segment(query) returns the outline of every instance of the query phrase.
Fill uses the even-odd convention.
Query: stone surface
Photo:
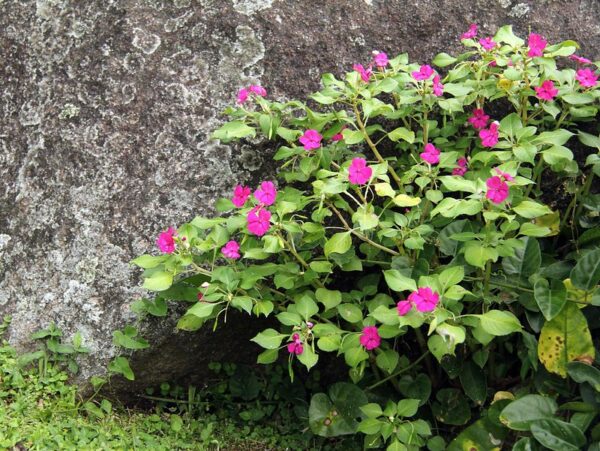
[[[596,0],[558,1],[470,0],[352,0],[89,0],[82,2],[63,0],[0,0],[0,78],[3,84],[0,117],[0,313],[14,315],[9,334],[11,342],[25,346],[31,333],[53,321],[69,336],[79,330],[94,354],[83,363],[82,379],[102,371],[113,352],[110,333],[131,319],[129,304],[143,292],[138,287],[139,272],[128,264],[129,259],[153,248],[155,236],[162,229],[212,211],[213,200],[229,191],[237,180],[250,181],[268,158],[269,150],[249,146],[233,148],[209,141],[208,135],[220,122],[219,112],[234,99],[237,89],[252,82],[266,86],[272,98],[302,97],[318,87],[319,73],[347,71],[355,62],[368,62],[373,48],[395,54],[406,50],[415,61],[426,63],[436,52],[458,50],[458,36],[476,21],[486,33],[493,33],[496,27],[510,22],[523,37],[530,28],[553,41],[572,37],[582,43],[582,55],[595,59],[600,58],[600,9]],[[147,383],[155,377],[173,378],[196,372],[209,359],[236,360],[236,333],[222,332],[232,343],[215,353],[205,335],[169,338],[173,332],[173,321],[148,327],[152,341],[163,346],[137,358]],[[179,361],[170,368],[160,368],[144,363],[163,353]]]

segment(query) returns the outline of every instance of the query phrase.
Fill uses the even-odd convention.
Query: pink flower
[[[364,68],[363,65],[359,64],[355,64],[354,66],[353,64],[353,70],[357,71],[360,75],[362,80],[365,82],[369,82],[369,80],[372,74],[372,69],[370,65],[368,68]]]
[[[498,176],[494,176],[486,180],[487,191],[485,197],[495,204],[499,204],[503,202],[508,196],[509,191],[509,187],[501,177]]]
[[[554,87],[554,83],[550,80],[547,80],[542,83],[542,85],[534,88],[536,92],[538,98],[542,100],[552,101],[554,97],[558,94],[558,90]]]
[[[412,309],[412,305],[411,301],[407,300],[402,300],[397,303],[397,309],[398,313],[400,316],[404,316]]]
[[[234,190],[234,194],[232,199],[232,203],[237,207],[243,207],[251,193],[251,189],[248,187],[237,185]]]
[[[386,67],[389,63],[388,57],[386,53],[377,51],[373,51],[374,59],[374,64],[380,69],[382,69]]]
[[[593,87],[597,84],[598,76],[591,69],[585,68],[587,69],[579,69],[577,72],[575,77],[583,87]]]
[[[426,162],[433,165],[438,164],[440,159],[440,152],[433,144],[429,143],[425,145],[424,150],[419,156]]]
[[[249,92],[247,89],[243,88],[238,91],[237,100],[237,102],[241,104],[245,102],[248,98],[249,94]]]
[[[430,78],[434,73],[433,69],[428,65],[421,65],[419,71],[413,71],[411,74],[414,79],[418,81],[421,80],[426,80]]]
[[[169,227],[168,230],[161,232],[158,237],[156,243],[161,252],[169,254],[173,253],[175,249],[176,245],[175,246],[174,236],[177,234],[176,231],[173,227]]]
[[[530,33],[528,40],[528,46],[529,50],[527,55],[530,57],[539,57],[543,56],[543,50],[547,47],[547,42],[540,34]]]
[[[342,133],[338,133],[333,136],[332,136],[331,140],[335,142],[337,142],[343,140],[343,136]]]
[[[592,62],[592,61],[584,57],[582,57],[578,56],[574,54],[569,56],[569,59],[576,61],[579,64],[591,64]]]
[[[514,179],[511,175],[497,168],[494,169],[496,173],[498,176],[507,181],[513,181]]]
[[[468,122],[471,123],[474,128],[478,130],[486,127],[490,117],[486,115],[483,109],[475,109],[472,116],[468,119]]]
[[[263,208],[259,207],[254,207],[247,215],[247,227],[250,232],[258,236],[262,236],[270,229],[270,225],[271,213],[267,210]]]
[[[433,94],[438,97],[442,95],[443,93],[444,86],[441,82],[440,84],[440,79],[439,75],[435,75],[433,79]]]
[[[494,147],[498,142],[498,122],[493,122],[488,129],[484,129],[480,130],[479,135],[481,142],[482,146],[487,147]]]
[[[453,169],[452,174],[452,175],[459,176],[464,176],[468,169],[467,168],[467,163],[468,165],[466,158],[462,157],[458,159],[457,163],[459,167]]]
[[[228,241],[225,246],[221,248],[221,251],[225,257],[232,259],[236,259],[240,258],[239,250],[240,248],[239,244],[235,241],[233,240]]]
[[[493,49],[497,46],[497,42],[493,41],[492,37],[487,37],[479,40],[479,44],[487,51],[489,51]]]
[[[491,61],[488,65],[491,67],[495,67],[497,66],[497,62],[495,60]]]
[[[272,182],[268,181],[263,181],[258,189],[256,189],[254,193],[254,197],[264,206],[268,206],[272,205],[275,201],[277,193],[275,186]]]
[[[380,346],[381,339],[379,335],[377,327],[373,326],[367,326],[363,328],[362,333],[360,337],[360,344],[366,348],[367,350],[371,350],[376,348]]]
[[[300,337],[298,333],[294,333],[292,337],[292,342],[287,344],[288,353],[298,355],[302,354],[303,350],[303,346]]]
[[[266,89],[261,86],[257,85],[251,85],[249,88],[250,91],[259,96],[264,97],[267,95]]]
[[[439,302],[439,294],[435,292],[429,287],[423,287],[412,293],[408,296],[408,301],[412,302],[415,306],[418,311],[423,312],[429,312],[434,310]]]
[[[299,139],[300,143],[303,144],[305,150],[309,151],[315,149],[319,148],[321,145],[322,135],[319,134],[317,130],[310,129],[305,131],[303,135]]]
[[[478,26],[474,23],[470,25],[469,30],[461,35],[461,40],[468,39],[472,39],[477,36]]]
[[[366,160],[361,158],[354,158],[351,163],[348,170],[349,174],[348,178],[351,183],[358,185],[362,185],[368,182],[372,175],[372,168],[368,166]]]

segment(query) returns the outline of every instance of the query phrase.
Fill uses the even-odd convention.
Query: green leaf
[[[325,244],[324,249],[324,253],[326,257],[333,253],[343,254],[347,252],[350,248],[352,244],[352,240],[349,232],[343,232],[332,235],[331,237]]]
[[[166,260],[165,256],[161,255],[162,256],[141,255],[130,262],[143,269],[150,269],[156,267],[162,263]]]
[[[402,443],[396,439],[394,439],[386,449],[386,451],[407,451],[408,448]]]
[[[411,207],[420,204],[421,200],[421,198],[416,197],[412,197],[405,194],[399,194],[393,198],[393,202],[398,206],[403,207]]]
[[[361,406],[360,409],[368,418],[376,418],[382,415],[383,413],[381,408],[379,404],[375,403],[368,403],[368,404]]]
[[[481,241],[473,241],[468,243],[467,247],[465,249],[465,259],[470,265],[481,268],[485,267],[487,261],[491,260],[495,262],[498,258],[498,252],[495,248],[489,247],[484,246]]]
[[[342,295],[340,291],[335,290],[331,290],[324,288],[318,288],[315,293],[316,299],[324,305],[326,310],[334,308],[340,304],[342,300]]]
[[[319,308],[315,301],[312,300],[309,295],[304,295],[303,297],[296,301],[295,305],[296,307],[296,311],[306,320],[310,319],[313,316],[319,312]]]
[[[420,399],[403,399],[398,402],[397,407],[397,415],[401,417],[411,417],[416,414],[420,404]]]
[[[399,360],[399,356],[397,352],[393,350],[389,349],[384,351],[377,355],[376,360],[376,365],[383,370],[390,374],[392,373],[398,364]]]
[[[380,431],[381,427],[384,423],[381,421],[374,418],[367,418],[360,422],[357,428],[357,432],[360,432],[364,434],[370,435],[378,433]]]
[[[262,347],[266,349],[278,349],[282,341],[286,336],[280,333],[273,329],[269,328],[261,332],[250,340],[258,344]]]
[[[427,402],[431,393],[431,383],[429,379],[425,374],[419,373],[414,380],[412,376],[406,375],[401,378],[398,385],[401,392],[404,396],[419,399],[421,407]]]
[[[446,53],[443,52],[438,54],[433,58],[432,63],[437,66],[440,67],[445,67],[452,64],[456,62],[457,60],[456,58]]]
[[[118,356],[109,363],[108,367],[109,371],[116,373],[121,374],[127,379],[131,381],[135,380],[134,374],[129,364],[128,359],[122,356]]]
[[[463,425],[467,423],[471,416],[471,412],[467,400],[459,389],[452,388],[445,388],[438,391],[436,395],[437,402],[433,403],[432,410],[437,420],[449,425]]]
[[[546,320],[551,321],[561,310],[567,301],[567,292],[563,282],[558,280],[553,279],[549,282],[545,279],[541,278],[534,284],[534,294],[535,300]]]
[[[518,131],[522,129],[523,127],[521,120],[518,114],[512,113],[507,116],[501,120],[499,130],[507,135],[510,139],[515,139]]]
[[[570,93],[561,96],[561,99],[570,104],[577,105],[587,104],[594,102],[594,97],[592,94],[584,93]]]
[[[532,423],[538,420],[552,418],[558,409],[556,402],[552,398],[540,395],[530,394],[522,397],[512,402],[501,411],[499,418],[501,422],[511,429],[519,431],[528,431]]]
[[[522,217],[529,219],[537,218],[544,215],[552,213],[552,210],[545,205],[529,200],[525,200],[513,207],[513,211]]]
[[[600,392],[600,370],[590,365],[583,362],[569,362],[567,365],[567,371],[569,375],[575,382],[582,383],[586,382],[590,384],[596,391]]]
[[[543,419],[532,422],[530,430],[535,439],[548,449],[556,451],[576,451],[581,449],[586,443],[586,438],[579,428],[572,424],[556,419]]]
[[[358,306],[348,303],[343,304],[339,304],[337,308],[338,312],[343,319],[351,323],[356,323],[362,321],[363,318],[362,311]]]
[[[545,144],[561,146],[567,142],[574,133],[564,129],[559,129],[552,131],[546,131],[541,133],[531,142],[534,144]]]
[[[416,282],[412,279],[403,275],[400,271],[392,269],[384,271],[384,276],[385,280],[388,285],[392,290],[397,292],[410,291],[416,291],[417,287]]]
[[[144,339],[140,337],[136,337],[137,333],[137,329],[133,336],[125,334],[120,331],[113,331],[113,344],[128,349],[145,349],[150,346],[148,342]]]
[[[504,43],[508,44],[514,48],[520,47],[524,45],[524,40],[515,36],[512,30],[512,25],[505,25],[498,29],[495,35],[493,40],[496,42]]]
[[[310,346],[304,346],[303,352],[297,356],[298,360],[309,370],[317,364],[319,356],[314,352]]]
[[[415,136],[414,132],[404,127],[399,127],[388,133],[388,138],[392,141],[396,142],[401,139],[411,144],[414,142]]]
[[[577,288],[584,290],[589,291],[596,287],[596,286],[600,280],[600,248],[589,252],[588,252],[581,258],[577,262],[577,263],[571,272],[570,277],[572,284]]]
[[[515,255],[511,257],[505,257],[502,262],[502,265],[505,272],[510,275],[519,275],[524,277],[528,277],[538,271],[541,265],[541,253],[539,244],[535,238],[527,237],[519,239],[525,244],[522,247],[515,249]]]
[[[584,358],[594,360],[595,352],[587,320],[576,304],[568,302],[558,315],[544,324],[539,338],[538,357],[548,371],[558,374],[564,378],[567,374],[567,363]]]
[[[472,361],[467,361],[462,366],[459,376],[461,384],[466,395],[479,405],[481,405],[485,402],[487,395],[487,386],[485,374],[484,374],[482,369]]]
[[[347,365],[353,368],[358,366],[361,362],[368,359],[368,353],[361,347],[355,347],[347,350],[344,354],[345,361]]]
[[[444,294],[449,287],[456,285],[462,281],[464,277],[464,266],[453,266],[442,271],[438,278],[442,294]]]
[[[255,129],[247,125],[241,121],[232,121],[226,123],[214,132],[212,136],[214,139],[218,139],[225,143],[229,142],[235,139],[243,138],[249,136],[254,137],[256,133]]]
[[[368,401],[366,396],[363,391],[353,384],[343,382],[332,385],[328,391],[328,395],[324,393],[318,393],[311,398],[309,410],[309,424],[312,432],[317,435],[325,437],[332,437],[355,433],[358,425],[357,419],[361,414],[360,407],[365,405]]]
[[[473,193],[477,192],[477,186],[475,182],[470,180],[465,179],[461,177],[451,176],[442,176],[438,178],[442,183],[445,188],[450,191],[456,191]]]
[[[481,326],[485,332],[495,336],[501,336],[510,334],[521,330],[521,325],[517,317],[509,311],[491,310],[481,315],[473,315],[479,318]]]
[[[213,303],[199,301],[186,311],[186,315],[193,315],[199,318],[208,318],[212,314],[214,309],[217,304]]]
[[[163,271],[159,271],[152,273],[152,275],[144,279],[143,288],[153,291],[163,291],[167,289],[172,285],[173,281],[173,274],[169,272]]]
[[[346,129],[342,131],[343,139],[346,144],[351,145],[360,143],[364,141],[364,137],[363,133],[359,130],[354,130]]]
[[[269,364],[273,363],[277,361],[279,349],[267,349],[259,354],[257,358],[257,363],[260,364]]]

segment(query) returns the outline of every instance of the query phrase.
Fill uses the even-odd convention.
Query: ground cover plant
[[[474,24],[460,37],[467,50],[456,57],[441,52],[430,64],[411,63],[405,53],[392,59],[377,51],[368,65],[357,64],[342,78],[323,74],[322,89],[306,101],[271,101],[265,88],[253,85],[239,91],[236,104],[225,111],[230,120],[213,134],[221,142],[271,140],[280,168],[276,179],[263,180],[256,187],[237,185],[231,198],[217,202],[221,217],[196,217],[189,223],[166,229],[156,240],[161,255],[143,255],[132,262],[144,269],[144,287],[157,295],[136,303],[137,312],[163,315],[169,299],[190,303],[177,327],[188,331],[225,322],[229,309],[273,317],[273,325],[252,339],[263,348],[257,363],[270,364],[285,358],[290,378],[304,369],[312,371],[327,352],[346,364],[348,377],[312,395],[307,419],[311,432],[321,437],[359,436],[365,448],[427,449],[600,449],[600,373],[597,354],[600,295],[600,197],[593,179],[600,175],[598,64],[581,57],[576,42],[549,43],[535,32],[522,40],[506,25],[493,36],[482,36]],[[148,346],[133,327],[116,336],[118,344],[131,349]],[[112,364],[112,370],[133,378],[124,356]]]

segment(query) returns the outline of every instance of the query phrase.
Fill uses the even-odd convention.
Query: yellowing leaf
[[[546,322],[541,331],[538,348],[538,357],[548,371],[566,378],[567,374],[567,363],[587,357],[594,358],[595,352],[589,328],[585,317],[574,303],[567,303],[560,313],[550,321]]]
[[[405,194],[398,194],[393,200],[393,201],[397,206],[404,207],[412,207],[417,205],[421,202],[421,198],[417,198],[409,196]]]

